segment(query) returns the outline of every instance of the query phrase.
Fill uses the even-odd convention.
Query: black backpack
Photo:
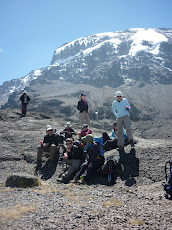
[[[165,176],[166,182],[168,181],[168,183],[165,184],[165,183],[163,184],[165,193],[165,197],[168,198],[172,199],[172,160],[170,160],[166,162],[165,165]],[[168,176],[168,173],[169,175],[170,173],[169,178],[168,180]],[[169,169],[169,173],[166,171]],[[169,164],[169,168],[168,167]]]
[[[103,177],[107,177],[107,181],[109,185],[110,185],[114,184],[116,180],[119,173],[119,164],[117,159],[114,159],[114,157],[110,157],[108,158],[107,158],[103,166],[102,165],[101,173]]]

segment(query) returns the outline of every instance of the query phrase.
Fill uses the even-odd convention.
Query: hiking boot
[[[77,183],[80,178],[76,177],[74,179],[74,183]]]
[[[64,175],[63,177],[62,175],[61,182],[66,184],[69,183],[69,180],[66,179]]]
[[[131,148],[134,148],[135,147],[134,143],[131,143]]]

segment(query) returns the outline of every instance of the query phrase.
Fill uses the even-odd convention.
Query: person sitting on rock
[[[82,138],[83,144],[84,142],[86,146],[85,148],[87,155],[85,162],[82,164],[79,171],[76,175],[74,179],[74,182],[76,182],[79,180],[81,175],[82,175],[82,182],[87,184],[90,183],[91,179],[98,169],[102,167],[104,163],[104,156],[100,155],[99,147],[98,144],[93,141],[94,140],[92,135],[90,134],[89,134]]]
[[[83,152],[83,151],[79,146],[73,145],[73,139],[71,138],[67,138],[66,141],[66,145],[67,147],[62,160],[62,164],[66,163],[66,165],[70,166],[67,169],[62,175],[61,182],[68,183],[74,174],[79,168],[83,160],[84,155]]]
[[[109,137],[107,133],[103,133],[103,139],[104,141],[103,148],[106,152],[107,151],[118,148],[118,137],[117,126],[117,122],[116,120],[113,124],[113,128],[112,130],[111,137]],[[128,142],[126,131],[123,127],[123,133],[124,145],[126,146]]]
[[[79,139],[80,139],[88,134],[92,134],[92,130],[89,128],[87,124],[83,124],[82,128],[80,133],[78,133],[79,137]]]
[[[73,138],[73,135],[76,135],[76,133],[72,127],[71,123],[69,122],[67,122],[65,126],[65,128],[61,133],[60,131],[60,135],[64,134],[65,138],[65,140],[68,138]]]
[[[49,159],[49,166],[53,165],[56,156],[58,159],[59,153],[59,141],[58,139],[59,135],[54,133],[54,132],[53,128],[49,125],[46,127],[46,131],[47,135],[45,136],[43,142],[41,139],[40,141],[40,145],[37,150],[37,164],[36,169],[40,169],[42,165],[42,156],[43,152],[48,152],[50,154]]]

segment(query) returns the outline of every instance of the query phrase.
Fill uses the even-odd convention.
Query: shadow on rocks
[[[136,153],[135,149],[131,149],[129,153],[125,153],[127,152],[120,153],[120,157],[119,164],[121,168],[121,171],[120,176],[121,180],[126,180],[125,185],[127,186],[131,186],[137,183],[134,177],[138,177],[139,175],[139,160],[140,159],[136,158]]]
[[[35,170],[35,174],[39,174],[41,175],[41,179],[43,180],[47,180],[51,178],[54,174],[56,172],[56,168],[58,163],[58,160],[52,162],[49,160],[48,160],[43,167],[38,170],[40,171]]]

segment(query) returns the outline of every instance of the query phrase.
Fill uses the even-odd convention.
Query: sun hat
[[[46,127],[46,131],[52,130],[54,129],[50,126],[52,125],[47,125]]]
[[[69,122],[67,122],[65,126],[66,127],[72,127],[71,123]]]
[[[82,140],[88,144],[94,143],[93,142],[93,135],[89,134],[85,135],[87,136],[81,138]]]
[[[80,95],[80,97],[85,96],[87,95],[83,93]]]
[[[123,96],[121,91],[117,91],[115,94],[115,97],[121,96],[122,97]]]
[[[83,123],[82,128],[88,128],[88,124],[84,124]]]

